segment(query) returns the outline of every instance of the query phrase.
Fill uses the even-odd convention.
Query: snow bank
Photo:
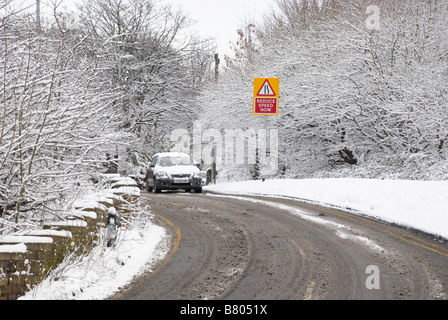
[[[77,219],[78,220],[67,220],[63,221],[46,223],[45,226],[58,227],[58,226],[67,227],[86,227],[89,225],[85,221]]]
[[[36,299],[40,300],[79,299],[104,299],[128,284],[132,280],[141,273],[150,271],[157,262],[165,257],[169,250],[169,235],[164,228],[153,223],[149,207],[141,208],[139,200],[140,190],[133,179],[116,175],[109,175],[109,183],[111,188],[88,194],[84,197],[73,202],[70,210],[66,211],[67,220],[44,223],[44,227],[88,227],[89,221],[85,217],[96,219],[99,212],[83,209],[98,209],[107,213],[109,205],[120,207],[126,200],[132,202],[132,208],[136,210],[134,218],[127,221],[126,226],[118,228],[118,235],[114,246],[108,247],[102,233],[98,238],[99,244],[84,252],[82,256],[78,256],[74,253],[66,255],[61,263],[51,270],[48,277],[19,299],[27,300]],[[0,237],[0,253],[26,253],[27,249],[36,247],[35,243],[50,243],[57,242],[62,237],[72,238],[72,232],[65,230],[55,230],[51,229],[25,230],[19,231],[15,235]],[[127,205],[122,208],[121,214],[128,213],[131,208]],[[75,229],[71,230],[76,233]]]
[[[87,217],[93,219],[97,219],[97,215],[95,211],[88,211],[72,209],[72,210],[67,213],[68,216],[71,216],[79,218]],[[86,209],[95,208],[87,206],[82,209]],[[108,210],[106,209],[102,210],[104,211]]]
[[[138,187],[124,186],[123,187],[115,188],[116,189],[111,189],[114,194],[124,194],[132,196],[140,196],[140,190]]]
[[[135,180],[129,177],[120,177],[119,179],[117,178],[112,180],[112,184],[111,187],[113,188],[121,186],[137,186],[137,184]]]
[[[113,200],[114,194],[110,192],[110,193],[105,192],[101,192],[99,193],[91,194],[86,196],[84,199],[90,201],[88,200],[94,201],[98,203],[106,203],[112,205],[113,205]]]
[[[289,179],[265,180],[231,182],[205,186],[203,190],[228,194],[266,195],[277,197],[286,197],[315,202],[325,206],[335,206],[355,211],[369,216],[420,230],[443,237],[448,239],[448,181],[417,181],[395,180],[355,179],[305,179],[301,180]]]
[[[149,222],[142,230],[120,230],[118,242],[116,247],[106,248],[99,246],[95,247],[88,255],[74,265],[68,267],[63,263],[46,279],[31,291],[18,299],[20,300],[99,300],[107,298],[112,294],[118,292],[120,288],[126,285],[136,276],[151,269],[156,262],[166,256],[170,246],[162,240],[168,237],[166,229]]]
[[[25,230],[18,232],[18,235],[33,236],[42,236],[53,237],[51,236],[60,237],[64,237],[71,238],[73,234],[69,231],[65,230],[61,230],[41,229],[37,229],[35,230]]]
[[[27,250],[27,246],[23,243],[17,243],[19,244],[7,245],[1,245],[0,248],[0,253],[25,253]]]
[[[11,236],[5,236],[0,238],[0,244],[3,243],[11,243],[9,244],[16,243],[53,243],[53,239],[51,237],[35,236],[20,236],[13,235]]]
[[[98,208],[103,211],[107,211],[107,210],[106,206],[103,205],[98,202],[99,199],[86,198],[84,199],[80,199],[75,201],[72,205],[73,208],[83,210],[81,209],[92,208]]]

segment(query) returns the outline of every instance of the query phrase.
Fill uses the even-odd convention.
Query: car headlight
[[[202,179],[201,175],[199,174],[201,173],[196,172],[198,173],[194,173],[193,176],[193,178],[198,179]]]
[[[159,178],[168,178],[168,174],[166,172],[162,171],[157,173],[156,172],[156,177]]]

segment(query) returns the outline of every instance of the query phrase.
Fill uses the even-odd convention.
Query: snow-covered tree
[[[105,171],[106,153],[114,150],[111,146],[116,140],[115,131],[117,118],[112,107],[118,97],[117,93],[102,84],[102,71],[98,68],[96,59],[91,57],[85,49],[83,39],[75,32],[65,30],[56,18],[54,24],[37,29],[31,17],[23,15],[10,15],[2,24],[0,32],[1,45],[0,54],[0,101],[1,107],[0,120],[0,214],[3,219],[2,225],[7,229],[12,225],[17,229],[22,221],[40,220],[43,213],[50,209],[50,203],[59,202],[61,209],[67,206],[77,185],[84,182],[91,176]]]
[[[170,147],[169,134],[172,129],[191,125],[197,114],[194,98],[209,75],[213,47],[210,41],[187,35],[183,30],[188,24],[188,17],[180,11],[157,5],[153,1],[93,0],[84,3],[76,17],[60,10],[59,2],[54,1],[54,16],[36,25],[35,15],[12,11],[12,1],[0,1],[0,227],[0,234],[33,222],[57,216],[76,198],[78,192],[83,192],[89,179],[109,170],[118,152],[124,169],[146,164],[144,156]]]
[[[95,43],[92,47],[95,53],[103,58],[110,77],[122,91],[123,96],[118,107],[122,118],[121,127],[135,136],[129,144],[129,148],[148,156],[158,151],[169,148],[169,135],[174,128],[183,128],[191,124],[198,113],[194,98],[198,93],[203,82],[209,75],[213,48],[208,41],[186,34],[185,30],[191,23],[187,15],[180,10],[176,11],[169,6],[159,6],[154,1],[140,0],[135,1],[125,0],[88,0],[80,8],[83,33]]]
[[[382,176],[381,168],[386,168],[396,176],[428,178],[432,175],[440,177],[446,174],[447,102],[447,17],[446,2],[418,0],[381,1],[373,9],[378,20],[372,26],[372,8],[368,1],[320,1],[278,0],[278,10],[253,28],[252,40],[256,37],[257,51],[248,59],[241,61],[241,54],[221,76],[218,84],[212,84],[204,93],[201,101],[208,102],[204,110],[203,121],[215,125],[213,117],[222,113],[232,117],[221,121],[219,129],[229,126],[261,128],[262,124],[261,116],[252,116],[252,84],[255,77],[280,77],[280,115],[268,118],[269,125],[279,129],[280,153],[278,174],[283,176],[304,177],[331,171],[335,168],[350,168],[353,175]]]

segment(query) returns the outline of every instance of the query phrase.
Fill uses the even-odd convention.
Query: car
[[[184,190],[188,192],[192,190],[198,193],[202,192],[202,177],[200,173],[200,169],[195,165],[188,154],[177,152],[163,152],[154,155],[147,169],[145,180],[147,189],[150,192],[154,192],[158,193],[164,190]]]

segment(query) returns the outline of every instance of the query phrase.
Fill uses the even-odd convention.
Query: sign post
[[[253,99],[253,114],[255,115],[274,116],[279,114],[279,78],[254,78]],[[267,117],[264,117],[264,124],[265,138],[267,139]],[[267,146],[267,141],[266,141],[265,146]],[[264,181],[265,178],[261,179]]]

